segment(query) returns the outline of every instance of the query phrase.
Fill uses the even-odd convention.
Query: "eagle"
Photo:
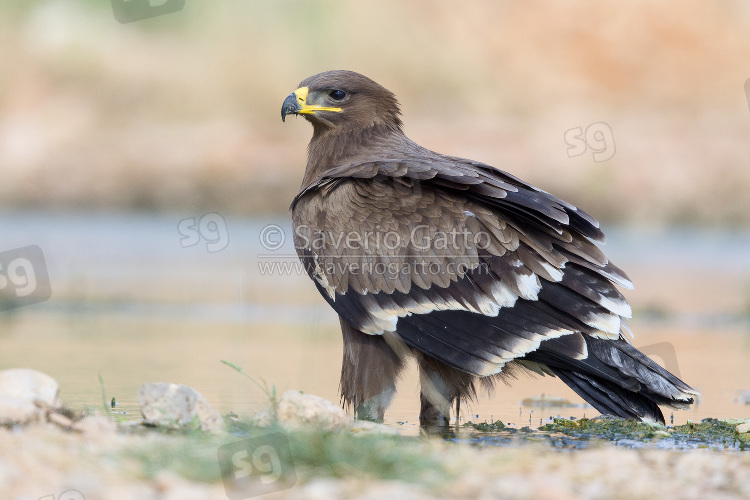
[[[448,426],[453,405],[460,412],[460,401],[476,399],[478,386],[490,390],[498,380],[508,383],[522,371],[558,377],[602,414],[665,423],[660,406],[686,410],[699,393],[632,346],[626,321],[632,309],[617,287],[633,288],[630,278],[607,258],[598,245],[606,241],[598,221],[581,209],[502,170],[480,162],[441,154],[416,144],[404,134],[399,103],[392,92],[356,71],[326,71],[305,79],[283,102],[280,116],[301,115],[314,127],[301,189],[291,204],[295,247],[301,263],[322,296],[339,316],[344,341],[340,388],[343,407],[352,408],[357,418],[381,421],[396,391],[396,382],[407,360],[414,357],[419,369],[421,426]]]

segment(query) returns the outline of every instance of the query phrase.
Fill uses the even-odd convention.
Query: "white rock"
[[[33,369],[20,368],[0,370],[0,395],[6,396],[32,403],[38,399],[50,406],[56,408],[60,406],[59,395],[59,385],[55,379],[48,375]]]
[[[736,431],[741,434],[750,432],[750,422],[746,422],[748,423],[741,424],[736,427]]]
[[[343,409],[319,396],[304,394],[294,389],[283,393],[278,402],[277,417],[279,424],[288,430],[300,430],[313,428],[327,430],[344,429],[348,427],[351,420]]]
[[[37,423],[44,420],[44,413],[35,405],[32,402],[17,398],[0,395],[0,424],[22,424]]]
[[[73,424],[73,429],[80,431],[88,435],[93,435],[104,434],[109,435],[117,430],[117,423],[106,416],[98,415],[93,415],[91,416],[87,416]]]
[[[274,424],[276,419],[274,413],[272,409],[266,409],[255,414],[249,419],[255,426],[262,427],[268,427]]]
[[[363,420],[354,420],[350,425],[350,430],[353,434],[357,435],[378,434],[399,435],[398,429],[379,423]]]
[[[191,424],[197,416],[201,430],[209,432],[219,432],[223,426],[222,418],[210,405],[201,394],[189,387],[181,384],[159,383],[146,383],[138,390],[138,399],[142,415],[147,423],[154,425],[169,426],[183,426]]]

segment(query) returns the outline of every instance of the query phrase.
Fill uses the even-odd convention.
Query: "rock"
[[[347,428],[351,420],[344,410],[333,403],[318,396],[305,394],[295,390],[291,390],[284,393],[279,400],[277,410],[277,418],[282,427],[288,430],[300,430],[314,428],[321,430],[334,430]]]
[[[399,435],[398,429],[379,423],[363,420],[354,420],[350,425],[350,430],[353,434],[358,435],[378,434]]]
[[[45,417],[44,412],[37,407],[34,403],[29,401],[4,395],[0,395],[0,424],[9,425],[19,424],[21,425],[42,422]]]
[[[736,431],[740,434],[749,433],[750,431],[750,422],[746,422],[746,423],[741,424],[736,427]]]
[[[96,415],[88,416],[74,423],[72,427],[75,430],[88,434],[107,434],[117,431],[117,423],[106,416]]]
[[[726,419],[721,419],[720,422],[735,426],[749,422],[750,420],[742,418],[730,418]]]
[[[48,422],[55,424],[63,428],[68,430],[72,430],[73,426],[73,421],[69,418],[61,413],[51,412],[46,415]]]
[[[275,423],[276,418],[272,409],[267,409],[253,415],[250,419],[252,424],[258,427],[269,427]]]
[[[55,379],[44,373],[32,369],[18,368],[0,371],[0,395],[6,396],[31,403],[39,400],[51,407],[55,408],[60,406],[59,395],[59,385]]]
[[[209,432],[220,432],[223,426],[222,418],[210,405],[201,394],[189,387],[181,384],[159,383],[146,383],[138,390],[138,400],[142,414],[147,424],[171,427],[177,426],[181,427],[199,424],[201,430]]]

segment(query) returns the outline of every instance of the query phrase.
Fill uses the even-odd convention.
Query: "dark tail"
[[[555,374],[591,405],[602,413],[621,417],[664,423],[664,417],[658,405],[679,409],[687,409],[698,392],[670,373],[624,340],[599,339],[584,335],[588,352],[584,359],[574,359],[561,353],[553,341],[543,341],[538,350],[525,356],[525,359],[546,365]]]

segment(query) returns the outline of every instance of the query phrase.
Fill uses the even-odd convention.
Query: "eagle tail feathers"
[[[582,359],[574,359],[560,354],[552,343],[544,342],[539,350],[526,356],[529,360],[545,365],[581,397],[602,413],[627,418],[664,423],[664,418],[659,406],[664,406],[676,409],[687,409],[699,393],[674,375],[663,368],[624,340],[610,340],[585,336],[588,356]]]

